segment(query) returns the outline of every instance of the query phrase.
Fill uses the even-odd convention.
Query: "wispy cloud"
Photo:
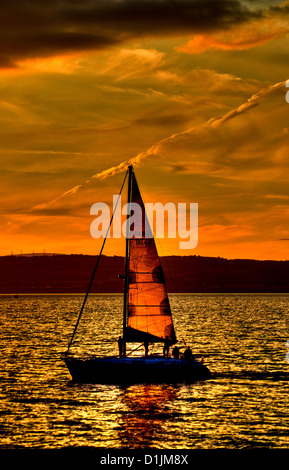
[[[112,72],[117,75],[116,82],[146,75],[157,70],[164,60],[164,53],[154,49],[132,48],[134,49],[122,48],[118,53],[113,55],[107,65],[102,72],[103,74],[112,73]]]
[[[227,51],[232,50],[247,50],[264,44],[269,41],[283,37],[287,35],[289,31],[289,20],[288,15],[274,13],[273,16],[255,19],[243,24],[236,25],[232,28],[226,29],[222,31],[208,32],[197,34],[185,44],[177,48],[178,51],[191,54],[200,53],[211,49]]]

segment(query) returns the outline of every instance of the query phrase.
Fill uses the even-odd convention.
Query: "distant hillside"
[[[168,292],[191,293],[244,293],[257,292],[284,293],[289,292],[289,261],[228,260],[221,258],[210,258],[195,256],[172,256],[162,258],[162,263],[167,283]],[[97,257],[85,255],[43,255],[41,256],[8,256],[0,257],[0,293],[69,293],[81,293],[86,291]],[[123,281],[118,278],[118,274],[123,274],[124,262],[122,257],[115,256],[111,257],[103,256],[100,262],[96,278],[90,291],[100,293],[123,292]]]

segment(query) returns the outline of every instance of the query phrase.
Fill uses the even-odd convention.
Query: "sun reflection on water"
[[[138,385],[124,389],[121,398],[125,406],[125,410],[118,418],[118,423],[119,427],[118,432],[119,439],[123,446],[126,446],[131,448],[150,447],[158,440],[158,436],[165,434],[165,421],[172,418],[167,409],[167,404],[176,398],[177,392],[177,387],[152,385]]]
[[[1,409],[1,424],[0,447],[28,447],[57,448],[65,446],[88,446],[114,448],[211,448],[276,447],[289,448],[288,387],[288,364],[286,360],[286,342],[288,338],[289,296],[171,295],[176,330],[179,340],[191,345],[194,352],[203,355],[206,363],[215,376],[210,380],[189,385],[132,385],[127,387],[72,383],[61,356],[67,346],[83,296],[56,296],[20,296],[18,300],[0,295],[2,329],[0,335],[2,369],[0,387]],[[117,354],[117,339],[121,322],[122,296],[93,296],[81,326],[75,349],[82,348],[80,341],[84,332],[89,333],[85,345],[99,353]]]

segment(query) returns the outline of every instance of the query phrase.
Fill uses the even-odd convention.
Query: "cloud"
[[[109,63],[102,72],[104,74],[111,72],[118,75],[116,81],[126,80],[125,79],[138,77],[146,75],[157,70],[163,62],[164,55],[165,54],[154,49],[133,48],[135,49],[122,48],[117,55],[114,54]]]
[[[270,18],[266,17],[257,20],[253,20],[248,22],[223,31],[212,32],[208,32],[204,34],[196,34],[193,39],[189,40],[186,44],[177,48],[178,51],[188,53],[190,54],[199,53],[212,49],[223,50],[247,50],[264,44],[269,41],[283,37],[289,33],[289,20],[285,17],[279,17],[279,15],[275,15]],[[286,9],[283,13],[287,13]]]
[[[176,1],[166,0],[100,0],[96,1],[86,0],[79,2],[71,0],[51,0],[47,2],[15,0],[11,2],[4,2],[1,9],[0,26],[1,55],[0,60],[2,67],[12,67],[21,60],[37,57],[47,57],[59,54],[102,49],[118,44],[122,44],[132,39],[148,37],[166,37],[171,36],[184,37],[190,35],[229,29],[235,26],[263,16],[263,12],[250,9],[237,0],[180,0]]]

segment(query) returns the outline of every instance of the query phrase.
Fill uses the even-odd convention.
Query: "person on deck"
[[[175,359],[179,359],[180,351],[178,347],[176,346],[175,346],[172,352],[173,356]]]
[[[144,342],[145,352],[145,357],[148,357],[148,354],[149,342],[147,341]]]
[[[188,346],[184,353],[184,359],[188,361],[191,361],[193,358],[192,350],[191,350],[190,346]]]
[[[169,338],[167,335],[164,341],[163,354],[164,357],[168,358],[169,354],[169,349],[170,343]]]
[[[122,358],[123,356],[123,338],[120,336],[119,335],[118,341],[119,357]]]

